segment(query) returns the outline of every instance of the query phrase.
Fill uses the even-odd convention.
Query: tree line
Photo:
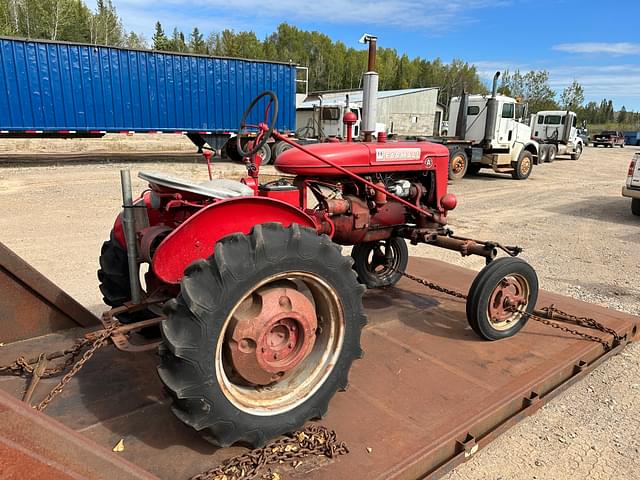
[[[262,39],[258,38],[254,32],[225,30],[206,35],[196,26],[188,35],[174,27],[168,34],[160,22],[156,22],[153,36],[150,40],[141,34],[126,30],[112,0],[98,0],[94,11],[89,9],[83,0],[0,0],[0,35],[53,40],[60,40],[130,48],[151,48],[162,51],[292,62],[309,68],[309,91],[315,91],[358,88],[367,65],[367,53],[365,49],[356,49],[316,31],[305,31],[286,23],[279,24],[274,32]],[[439,59],[429,60],[419,57],[411,58],[392,48],[379,47],[377,54],[377,69],[380,75],[380,88],[384,90],[423,87],[438,87],[440,91],[439,101],[447,107],[451,97],[459,95],[463,88],[468,92],[486,94],[488,90],[474,65],[459,59],[446,63]],[[640,128],[640,113],[626,110],[624,106],[616,113],[611,100],[585,103],[583,87],[575,81],[563,91],[558,99],[549,84],[549,74],[545,71],[516,72],[504,71],[498,88],[501,93],[521,98],[528,103],[531,112],[547,109],[570,108],[578,112],[580,119],[592,124],[620,124]]]

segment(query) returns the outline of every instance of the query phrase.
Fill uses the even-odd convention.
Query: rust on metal
[[[95,316],[8,248],[0,242],[0,310],[0,318],[3,322],[0,331],[0,342],[5,343],[50,333],[59,330],[80,326],[87,326],[99,325],[99,320]]]
[[[231,339],[229,346],[231,360],[235,371],[245,380],[255,385],[267,385],[275,381],[283,380],[287,374],[300,364],[312,350],[315,343],[315,333],[317,326],[316,311],[312,302],[302,293],[292,288],[274,287],[267,287],[258,290],[244,301],[234,312]]]
[[[321,424],[337,433],[337,438],[350,446],[350,454],[334,460],[326,457],[306,458],[296,467],[286,464],[274,467],[286,479],[357,478],[385,479],[436,478],[468,459],[499,435],[622,349],[629,340],[638,340],[639,318],[547,292],[540,292],[539,305],[556,304],[553,316],[559,319],[565,312],[596,319],[620,337],[619,344],[607,352],[600,343],[531,320],[516,337],[489,343],[478,338],[467,325],[464,300],[441,292],[466,292],[475,272],[433,260],[411,258],[408,272],[441,285],[442,291],[431,291],[406,278],[393,288],[367,291],[363,302],[370,321],[363,334],[364,359],[354,364],[347,392],[335,395]],[[240,446],[217,450],[174,417],[155,373],[156,357],[154,351],[131,355],[109,347],[101,349],[71,381],[46,413],[100,446],[110,448],[123,437],[128,447],[113,460],[127,459],[158,478],[185,479],[216,467],[229,458],[248,451]],[[77,332],[63,341],[59,333],[8,345],[0,349],[0,365],[10,362],[20,353],[31,359],[40,352],[63,348]],[[26,385],[23,377],[0,377],[0,388],[20,399]],[[94,478],[116,478],[109,469],[87,461]],[[53,453],[23,441],[24,449],[61,463]],[[578,326],[574,329],[611,342],[611,334]],[[25,423],[19,431],[40,439],[39,427]],[[38,390],[47,391],[56,384],[56,379],[43,378]],[[56,442],[43,436],[45,445]],[[18,462],[26,472],[30,466]],[[0,425],[5,422],[0,409]]]

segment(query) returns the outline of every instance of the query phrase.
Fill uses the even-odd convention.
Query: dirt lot
[[[537,269],[543,288],[640,315],[640,218],[631,215],[629,200],[621,197],[620,192],[634,148],[616,149],[587,149],[578,162],[559,159],[554,163],[536,167],[529,180],[518,182],[491,173],[469,178],[451,186],[451,190],[458,195],[460,206],[451,214],[451,224],[457,233],[525,246],[524,257]],[[623,353],[599,368],[588,377],[503,436],[447,477],[451,480],[474,479],[542,479],[574,478],[581,479],[640,478],[640,421],[637,414],[640,404],[640,346],[632,345]],[[1,240],[65,290],[96,313],[103,309],[95,275],[100,244],[107,236],[120,205],[119,170],[122,164],[88,166],[0,168],[0,204],[4,213],[0,222]],[[206,167],[192,164],[134,164],[132,170],[160,170],[205,179]],[[476,269],[482,268],[482,260],[463,259],[456,254],[422,246],[412,248],[412,254],[439,258]],[[218,175],[241,175],[240,166],[223,164],[215,170]],[[136,180],[134,189],[144,188],[142,182]]]

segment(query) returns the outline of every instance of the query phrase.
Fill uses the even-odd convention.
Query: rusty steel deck
[[[566,334],[532,321],[514,338],[490,343],[477,338],[466,324],[464,302],[432,291],[404,279],[395,288],[367,292],[364,302],[370,322],[363,335],[364,359],[353,365],[348,392],[336,394],[322,424],[336,431],[339,439],[347,442],[351,453],[331,461],[325,458],[305,460],[298,469],[282,466],[282,478],[299,479],[351,478],[408,479],[439,476],[478,451],[491,440],[623,348],[624,344],[605,354],[602,345]],[[145,478],[184,479],[212,467],[227,458],[245,451],[241,446],[217,450],[173,417],[155,371],[156,354],[126,354],[109,347],[99,351],[47,410],[45,415],[37,414],[18,402],[25,388],[25,379],[0,376],[0,435],[0,478],[29,478],[30,474],[47,468],[47,478]],[[577,314],[593,316],[629,339],[636,336],[640,318],[545,292],[540,295],[539,306],[555,303],[558,308]],[[79,326],[4,345],[0,350],[0,365],[11,362],[17,355],[34,356],[43,351],[56,351],[87,330]],[[438,261],[412,258],[409,271],[450,288],[465,290],[476,273]],[[55,383],[55,379],[42,380],[34,398],[38,402]],[[124,438],[125,450],[117,454],[110,451],[119,440]],[[0,338],[4,333],[6,318],[0,318]]]

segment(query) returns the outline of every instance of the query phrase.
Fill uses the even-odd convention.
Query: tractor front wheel
[[[394,236],[386,240],[357,244],[353,247],[351,255],[354,260],[354,264],[353,268],[357,272],[358,280],[369,288],[378,288],[392,286],[396,284],[401,278],[403,273],[406,269],[408,261],[408,249],[405,240],[402,238]]]
[[[496,340],[513,336],[523,328],[535,306],[538,294],[538,279],[534,269],[527,263],[519,258],[509,257],[504,257],[491,262],[480,271],[474,280],[468,293],[466,308],[468,322],[476,334],[487,340]]]
[[[214,444],[223,447],[239,442],[254,447],[262,446],[272,438],[301,427],[307,420],[324,416],[334,392],[346,389],[349,370],[354,359],[361,356],[360,335],[366,320],[362,305],[363,287],[357,282],[351,259],[342,255],[338,246],[325,235],[319,236],[315,231],[295,225],[285,228],[278,224],[256,225],[249,235],[233,234],[219,241],[212,256],[195,262],[186,269],[179,296],[166,304],[167,319],[162,323],[163,344],[160,348],[161,363],[158,369],[160,378],[173,398],[173,410],[179,419],[199,431]]]

